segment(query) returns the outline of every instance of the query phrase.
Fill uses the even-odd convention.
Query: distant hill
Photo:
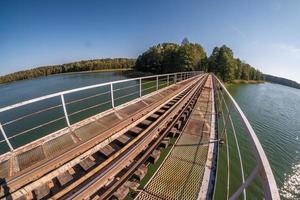
[[[75,62],[58,65],[44,66],[26,70],[16,72],[2,76],[0,76],[0,84],[5,83],[33,78],[51,75],[55,74],[72,72],[91,71],[103,70],[112,69],[110,70],[117,69],[128,69],[133,67],[135,63],[136,59],[122,58],[105,58],[107,59],[102,59],[86,60]]]
[[[264,77],[265,81],[273,83],[275,83],[291,87],[295,88],[300,89],[300,84],[295,81],[290,80],[285,78],[278,77],[266,74],[264,74]]]

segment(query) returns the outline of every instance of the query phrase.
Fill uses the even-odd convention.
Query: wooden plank
[[[91,167],[95,165],[95,163],[91,158],[87,158],[78,164],[86,171],[88,171]]]
[[[115,140],[117,140],[123,144],[126,144],[130,139],[131,138],[125,135],[122,135]]]
[[[65,185],[73,179],[72,175],[67,171],[63,173],[58,176],[57,177],[58,181],[62,187],[63,186]]]
[[[112,146],[108,145],[106,145],[106,146],[99,150],[99,152],[106,156],[107,157],[109,157],[113,152],[114,154],[115,150]]]
[[[43,184],[41,185],[35,189],[33,190],[35,198],[37,199],[41,199],[46,197],[50,192],[50,190],[47,184]]]

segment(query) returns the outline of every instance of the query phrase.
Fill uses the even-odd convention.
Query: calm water
[[[127,78],[120,72],[100,72],[98,73],[81,73],[63,74],[51,76],[28,80],[20,81],[8,84],[4,84],[0,85],[0,92],[1,96],[0,101],[0,107],[3,107],[26,100],[57,92],[63,91],[95,84],[113,81]]]
[[[60,96],[59,96],[30,104],[14,109],[0,113],[0,121],[14,148],[19,147],[63,128],[67,126],[66,119],[63,110]],[[49,94],[81,87],[128,78],[127,73],[119,72],[80,73],[66,74],[58,75],[0,85],[0,107],[4,107],[16,103]],[[68,117],[71,125],[82,120],[95,115],[108,109],[112,108],[112,103],[111,98],[110,85],[103,86],[64,95]],[[138,79],[121,83],[113,84],[114,94],[114,105],[117,106],[139,97],[140,88]],[[145,95],[156,90],[156,78],[149,78],[142,81],[142,95]],[[3,138],[2,134],[0,134],[0,154],[9,151],[9,149]],[[158,84],[159,89],[166,86],[166,77],[160,77]],[[171,76],[169,83],[174,82]]]
[[[292,199],[300,199],[300,90],[275,84],[265,83],[266,84],[245,85],[234,85],[229,87],[230,92],[237,101],[251,123],[259,138],[266,153],[274,173],[277,183],[280,188],[280,193],[283,198]]]
[[[1,113],[0,114],[0,121],[8,137],[19,136],[10,139],[10,141],[15,148],[25,144],[67,126],[62,107],[60,97],[55,97],[50,99],[31,104],[15,109]],[[0,85],[0,92],[1,96],[0,101],[0,107],[4,107],[16,103],[45,95],[62,91],[90,85],[128,78],[121,72],[102,72],[100,73],[82,73],[64,74],[23,81]],[[92,89],[67,95],[64,95],[71,124],[98,113],[111,107],[110,87],[105,85],[104,87]],[[12,123],[8,123],[23,116],[49,108],[50,107],[54,107],[53,109],[40,113],[36,114]],[[71,104],[67,103],[79,99],[99,94],[104,93],[106,94]],[[7,152],[9,149],[5,142],[0,144],[0,153]],[[108,103],[86,110],[84,109],[98,104],[106,101]],[[117,97],[128,91],[114,93]],[[36,129],[33,128],[44,124],[44,126]],[[3,140],[2,134],[0,134],[0,141]],[[76,114],[79,109],[84,111]],[[117,101],[116,100],[115,104],[122,103]],[[24,134],[20,134],[28,130],[30,130]],[[75,113],[74,115],[70,115],[71,113]],[[46,124],[51,121],[53,123]],[[125,99],[120,99],[121,101]]]

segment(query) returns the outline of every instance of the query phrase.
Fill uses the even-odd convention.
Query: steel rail
[[[91,106],[87,108],[82,109],[68,114],[68,116],[72,116],[77,114],[88,110],[94,108],[102,106],[106,104],[111,103],[110,99],[109,101],[106,101],[102,103]]]
[[[66,117],[64,116],[62,117],[60,117],[55,119],[39,125],[23,131],[16,134],[12,136],[8,137],[8,139],[12,139],[21,135],[25,134],[29,132],[45,126],[53,123],[63,119]]]
[[[111,82],[93,85],[79,88],[65,91],[52,94],[40,97],[25,101],[12,105],[0,109],[0,113],[3,112],[33,103],[51,98],[58,97],[60,96],[61,101],[61,105],[51,107],[19,117],[19,118],[6,122],[3,126],[10,124],[35,115],[49,110],[53,109],[62,105],[65,117],[66,122],[68,127],[72,127],[69,119],[69,115],[67,111],[67,105],[79,102],[99,96],[110,93],[111,99],[111,104],[113,109],[115,109],[115,100],[121,99],[127,97],[125,96],[114,99],[114,92],[116,91],[123,90],[127,88],[131,88],[140,85],[139,96],[142,96],[142,79],[156,78],[156,90],[160,89],[158,88],[158,83],[159,77],[165,77],[165,79],[173,74],[161,74],[163,75],[158,75],[128,79]],[[65,95],[76,92],[90,89],[95,88],[101,87],[104,86],[110,86],[110,91],[86,97],[69,102],[65,102]],[[116,89],[114,89],[114,84],[122,83],[131,81],[137,81],[141,82],[138,84]],[[177,76],[177,74],[181,74],[181,76],[184,74],[189,75],[193,74],[194,76],[200,72],[182,72],[180,73],[174,73],[174,76]],[[17,136],[21,135],[35,129],[36,128],[31,128],[27,130],[15,135]],[[14,150],[8,140],[5,140],[12,151]],[[6,134],[3,129],[3,131],[1,131],[5,138],[7,138]],[[52,123],[54,121],[50,121],[48,124]],[[132,96],[133,94],[127,95],[128,96]],[[43,127],[41,126],[35,126],[38,127]],[[76,113],[80,113],[79,111]],[[96,107],[98,106],[93,106]]]
[[[137,137],[130,141],[130,143],[128,144],[106,160],[101,164],[91,171],[89,173],[85,174],[83,178],[79,179],[75,182],[74,182],[66,188],[53,196],[52,198],[56,199],[61,198],[61,197],[66,195],[71,192],[73,197],[75,193],[73,192],[74,188],[77,188],[78,184],[82,184],[85,180],[86,179],[91,178],[96,173],[100,170],[104,168],[106,170],[107,170],[106,166],[110,164],[113,160],[118,159],[117,155],[118,156],[122,156],[122,153],[126,152],[126,149],[131,146],[136,145],[136,141],[140,138],[145,134],[146,130],[144,130],[144,133],[139,133],[139,135]],[[192,84],[194,85],[189,85],[186,89],[181,92],[181,93],[187,90],[195,85],[195,83]],[[87,183],[87,185],[93,184],[91,183],[97,180],[93,178],[93,180]],[[155,109],[153,113],[155,112],[155,110],[159,110],[161,106],[160,106]],[[205,78],[202,76],[198,78],[201,79]],[[174,98],[179,95],[175,95],[175,96],[171,98],[174,99]],[[78,190],[80,191],[83,189],[82,188]],[[177,101],[176,105],[178,103]],[[146,128],[149,129],[149,128],[150,127]],[[87,187],[86,185],[84,186]]]
[[[132,147],[132,148],[123,155],[120,155],[120,159],[116,158],[114,159],[119,159],[110,165],[113,165],[105,169],[105,170],[95,178],[94,178],[85,185],[75,192],[72,192],[71,196],[69,196],[65,199],[85,199],[87,194],[87,196],[91,195],[87,191],[87,190],[91,190],[92,186],[94,186],[99,181],[110,171],[115,167],[120,164],[125,162],[131,154],[132,154],[137,150],[139,146],[143,146],[142,144],[150,138],[154,136],[152,135],[157,132],[161,126],[163,126],[166,121],[171,119],[167,117],[169,116],[176,111],[176,109],[180,110],[178,106],[183,104],[183,102],[190,100],[195,94],[195,90],[199,89],[199,87],[202,82],[197,84],[192,86],[192,87],[184,97],[183,97],[171,107],[171,109],[166,111],[163,115],[159,117],[158,121],[156,121],[148,127],[141,133],[135,138],[136,142],[132,141],[127,145]],[[204,76],[202,80],[206,80]],[[94,191],[94,187],[92,190]]]
[[[150,83],[155,83],[157,81],[155,80],[153,81],[148,81],[143,83],[142,81],[142,85],[146,85]]]
[[[4,123],[2,123],[2,126],[4,126],[8,125],[12,123],[14,123],[21,120],[35,115],[38,114],[49,111],[50,110],[61,107],[62,105],[63,104],[59,104],[57,105],[40,110],[26,115],[24,115],[13,120],[8,121]],[[109,91],[107,92],[106,92],[94,95],[89,96],[84,98],[78,99],[65,103],[65,105],[69,105],[75,103],[76,103],[93,98],[107,94],[110,94],[110,91]],[[71,115],[70,113],[69,116]]]
[[[46,108],[32,113],[25,115],[24,115],[13,120],[8,121],[2,124],[4,126],[14,123],[21,120],[37,114],[48,111],[53,109],[58,108],[62,106],[62,104],[58,104],[58,105]]]
[[[233,104],[235,109],[237,112],[243,124],[250,142],[252,149],[256,159],[257,163],[259,166],[259,172],[263,187],[264,195],[266,199],[268,199],[279,200],[280,198],[277,186],[272,170],[262,146],[250,123],[241,109],[235,100],[228,91],[222,82],[214,75],[212,76],[214,77],[225,92],[228,97]],[[240,187],[244,187],[245,183]]]
[[[104,93],[97,94],[82,98],[74,100],[67,102],[66,101],[66,105],[68,105],[80,102],[86,100],[100,96],[107,94],[110,94],[110,91],[106,91],[108,92],[102,92]]]
[[[111,197],[113,191],[119,186],[127,180],[134,170],[135,170],[144,162],[154,149],[158,147],[160,142],[162,141],[164,137],[165,137],[181,118],[182,115],[187,111],[190,106],[194,107],[196,103],[196,101],[193,102],[194,99],[199,97],[202,87],[205,82],[205,77],[200,81],[202,82],[198,85],[197,92],[194,92],[193,95],[183,107],[183,108],[179,109],[179,114],[175,115],[175,117],[166,128],[163,129],[161,134],[160,135],[157,139],[153,139],[156,141],[152,145],[145,150],[145,152],[142,157],[138,159],[132,167],[119,179],[116,187],[112,189],[113,188],[109,188],[105,193],[100,196],[100,199],[107,199]],[[192,112],[192,110],[190,110],[186,120],[185,120],[183,129],[185,128],[189,119],[190,115]],[[164,160],[166,159],[171,152],[171,150],[170,150],[168,154]],[[161,125],[164,122],[160,122]],[[175,146],[174,144],[171,149]],[[178,137],[176,141],[180,138]],[[160,167],[163,164],[161,163]],[[153,174],[152,178],[155,175]],[[150,179],[148,182],[149,183]]]
[[[122,99],[126,97],[132,96],[136,94],[139,94],[140,92],[141,91],[138,91],[125,95],[113,98],[115,99],[113,100],[117,100]]]
[[[122,90],[124,90],[135,87],[139,86],[141,84],[135,84],[133,85],[127,86],[120,88],[114,89],[114,92]]]
[[[169,83],[165,82],[167,83],[159,84],[159,88],[161,86],[165,86]]]
[[[132,125],[128,126],[129,120],[132,124],[132,119],[135,119],[134,124],[138,123],[138,121],[144,119],[154,113],[153,109],[162,104],[163,99],[151,105],[145,107],[150,111],[145,110],[144,113],[137,113],[133,115],[131,119],[127,119],[116,127],[114,134],[109,130],[103,133],[105,135],[105,138],[101,138],[101,136],[97,136],[90,140],[79,144],[73,149],[68,153],[66,152],[48,160],[37,167],[31,168],[26,173],[18,175],[17,177],[13,177],[7,180],[7,183],[10,187],[13,193],[22,188],[19,182],[22,182],[22,184],[26,184],[25,188],[29,189],[29,185],[34,184],[36,180],[35,176],[36,177],[42,177],[41,179],[45,181],[53,175],[55,169],[61,170],[68,165],[70,167],[76,165],[81,160],[87,156],[91,154],[91,152],[96,152],[100,148],[102,143],[106,141],[116,133],[119,133],[123,131],[129,130]],[[183,91],[190,87],[192,83],[194,83],[199,78],[204,76],[202,75],[191,79],[191,83],[184,85],[182,91]],[[164,98],[169,100],[167,102],[172,101],[169,99],[174,97],[174,95],[170,95]],[[96,147],[92,147],[95,145],[95,141],[97,141]],[[30,174],[34,173],[34,176],[30,175]],[[136,117],[140,115],[142,117]],[[80,153],[80,156],[77,155]],[[101,140],[101,142],[98,141]]]
[[[144,89],[141,90],[143,91],[147,91],[151,89],[156,88],[156,86],[154,86]],[[156,90],[155,89],[155,91],[156,91]]]

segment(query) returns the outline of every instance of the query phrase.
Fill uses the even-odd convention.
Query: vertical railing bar
[[[241,173],[242,177],[243,184],[245,183],[245,179],[243,165],[240,149],[238,139],[237,141],[237,137],[234,125],[232,119],[231,114],[229,117],[229,120],[231,124],[232,130],[233,128],[233,133],[234,135],[237,148],[239,158],[240,162]],[[225,107],[228,113],[229,113],[229,110],[227,105],[226,104],[225,98],[224,97],[222,92],[222,98],[225,105]],[[246,200],[246,192],[245,188],[243,192],[244,198]],[[232,107],[232,102],[231,105]],[[230,109],[232,109],[231,107]]]
[[[6,134],[3,128],[1,122],[0,124],[0,130],[5,140],[11,151],[15,150],[14,149],[6,135]]]
[[[64,113],[65,117],[68,127],[72,126],[70,124],[70,122],[68,117],[65,101],[64,96],[65,95],[61,94],[61,99]]]
[[[141,77],[139,81],[140,83],[140,87],[139,85],[140,93],[140,97],[142,97],[142,78]]]
[[[167,75],[167,86],[169,86],[169,75]]]
[[[159,79],[157,75],[156,80],[156,91],[158,91],[158,81]]]
[[[114,109],[115,108],[114,101],[114,96],[113,89],[113,85],[111,82],[110,86],[111,94],[111,100],[112,108]]]

